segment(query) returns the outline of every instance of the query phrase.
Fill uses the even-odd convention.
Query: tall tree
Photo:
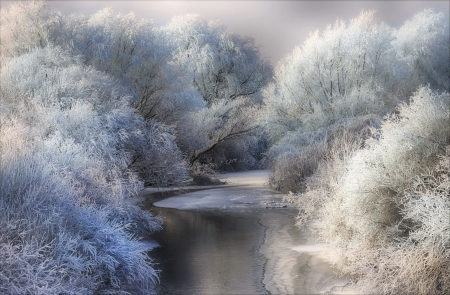
[[[216,149],[225,143],[247,136],[255,127],[255,121],[251,122],[256,110],[254,106],[261,103],[261,91],[271,78],[272,70],[270,63],[262,58],[258,49],[252,39],[227,32],[226,28],[213,22],[208,22],[197,15],[187,15],[173,18],[169,25],[164,28],[173,47],[173,63],[185,69],[192,85],[200,94],[207,107],[189,115],[186,120],[194,129],[190,139],[198,144],[184,144],[197,148],[189,150],[191,164],[207,155],[212,159]],[[192,137],[195,133],[199,137]]]

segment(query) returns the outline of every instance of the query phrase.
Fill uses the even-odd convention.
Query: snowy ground
[[[269,171],[265,170],[259,170],[218,175],[220,179],[228,183],[225,185],[208,187],[189,187],[190,190],[204,188],[204,190],[186,193],[178,196],[170,197],[154,203],[156,207],[171,208],[183,210],[219,210],[244,212],[252,214],[261,219],[261,224],[265,229],[265,242],[259,250],[267,259],[265,266],[263,282],[267,290],[272,294],[357,294],[356,290],[344,279],[336,277],[326,258],[328,253],[327,245],[317,242],[313,235],[306,230],[300,230],[294,224],[294,217],[292,207],[287,210],[272,207],[283,207],[282,196],[266,186]],[[138,200],[145,199],[144,195],[163,190],[147,189]],[[280,214],[286,216],[286,218],[280,218]]]
[[[282,200],[282,195],[265,186],[268,179],[268,170],[257,170],[255,171],[240,172],[217,175],[222,181],[226,181],[226,185],[220,187],[214,186],[204,190],[184,194],[180,196],[173,197],[154,203],[157,207],[181,209],[182,210],[209,209],[234,210],[238,210],[254,208],[264,208],[275,204],[279,204]]]

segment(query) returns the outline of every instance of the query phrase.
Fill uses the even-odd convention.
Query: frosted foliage
[[[333,26],[329,25],[323,33],[313,32],[302,46],[296,47],[292,53],[279,62],[275,70],[274,81],[263,90],[264,108],[262,119],[269,142],[268,160],[276,174],[284,170],[283,176],[273,178],[275,187],[292,187],[293,191],[305,185],[286,185],[282,182],[288,182],[291,174],[294,179],[298,173],[289,173],[294,170],[301,171],[304,161],[305,169],[314,172],[310,163],[313,157],[307,156],[307,162],[297,158],[306,149],[299,145],[296,151],[289,154],[279,147],[287,142],[291,135],[322,131],[332,132],[333,126],[338,126],[343,120],[368,116],[383,116],[393,111],[399,102],[406,101],[417,87],[428,84],[434,89],[446,89],[449,80],[448,71],[449,59],[448,44],[448,27],[442,23],[443,16],[426,9],[414,17],[398,30],[392,29],[383,23],[376,22],[374,11],[364,12],[348,23],[338,20]],[[298,163],[296,168],[292,167],[294,161]],[[316,158],[322,153],[316,153]]]
[[[383,24],[377,24],[374,20],[374,11],[362,13],[358,18],[354,19],[347,25],[342,21],[337,21],[334,26],[329,26],[320,36],[318,30],[300,47],[296,47],[293,52],[282,60],[277,66],[275,72],[274,83],[264,94],[267,107],[267,120],[270,126],[274,125],[275,134],[271,134],[272,128],[268,129],[268,134],[276,140],[286,132],[300,127],[306,131],[316,130],[334,123],[341,118],[346,118],[375,113],[379,114],[386,110],[387,105],[387,92],[395,83],[395,77],[393,69],[396,65],[390,43],[393,38],[391,29]]]
[[[283,192],[289,192],[287,191],[297,192],[302,190],[306,177],[311,176],[317,168],[319,162],[324,155],[328,146],[327,141],[327,134],[323,131],[304,133],[290,132],[273,146],[266,154],[271,163],[270,164],[272,171],[269,182],[274,188]]]
[[[7,8],[2,8],[0,14],[0,33],[1,37],[0,46],[0,55],[2,59],[6,59],[20,55],[27,52],[36,46],[43,47],[49,43],[59,32],[61,23],[61,15],[50,11],[44,1],[22,1],[14,3]]]
[[[169,165],[181,165],[179,152],[164,128],[156,129],[146,128],[143,120],[130,105],[128,91],[118,86],[117,82],[92,69],[81,66],[79,61],[57,47],[45,47],[12,59],[1,68],[2,87],[0,93],[1,130],[0,207],[0,293],[11,294],[123,294],[129,287],[147,293],[152,293],[157,276],[150,263],[145,249],[131,233],[137,229],[149,234],[160,228],[161,221],[127,202],[125,198],[135,195],[142,187],[142,183],[134,172],[128,168],[133,158],[141,152],[151,150],[151,157],[155,163],[159,157],[164,157],[166,162],[173,162],[157,172],[179,180],[179,170],[175,170]],[[157,175],[156,181],[165,176]]]
[[[412,19],[407,21],[400,29],[395,32],[395,38],[393,45],[397,53],[397,57],[405,62],[412,71],[409,83],[416,86],[420,84],[429,84],[435,88],[448,89],[449,85],[449,75],[450,59],[449,44],[450,44],[448,23],[445,23],[444,13],[435,13],[431,10],[427,9],[415,15]]]
[[[272,75],[272,69],[270,63],[262,58],[253,39],[244,37],[227,32],[225,27],[221,26],[214,22],[209,22],[197,15],[175,16],[170,23],[163,28],[173,51],[171,64],[183,70],[183,74],[189,84],[200,96],[204,104],[195,110],[182,115],[176,126],[178,141],[181,148],[187,155],[192,165],[199,161],[205,164],[214,164],[217,168],[230,161],[245,161],[250,158],[249,163],[254,163],[254,159],[249,150],[252,132],[256,126],[256,115],[259,111],[257,106],[261,103],[261,90],[268,82]]]
[[[258,113],[258,108],[250,103],[248,98],[240,97],[231,101],[224,100],[214,102],[209,108],[205,108],[194,114],[189,118],[190,126],[190,130],[185,129],[187,133],[190,131],[193,137],[197,139],[196,149],[192,151],[190,159],[192,164],[200,158],[211,157],[210,153],[216,148],[232,140],[238,140],[248,135],[251,131],[257,127],[257,122],[256,117]]]
[[[146,185],[167,186],[181,183],[186,180],[188,175],[187,164],[178,146],[175,142],[174,129],[167,126],[152,119],[145,122],[145,132],[138,142],[133,142],[129,149],[136,149],[137,153],[134,155],[131,166],[131,169],[137,172],[145,182]]]
[[[2,115],[1,142],[0,197],[0,290],[1,294],[87,294],[107,292],[114,294],[122,294],[127,285],[135,285],[143,291],[152,292],[156,277],[156,273],[147,262],[146,249],[133,238],[129,231],[131,225],[118,212],[125,210],[126,206],[119,206],[113,203],[106,205],[97,205],[91,202],[97,198],[96,194],[83,188],[84,183],[66,165],[63,160],[83,152],[78,149],[75,154],[70,153],[70,145],[65,143],[64,157],[50,152],[49,145],[56,144],[49,140],[34,138],[30,132],[31,126],[20,122],[16,117]],[[96,162],[83,162],[87,169],[95,169],[95,165],[103,160],[90,158]],[[145,217],[154,230],[159,227],[158,221],[149,216]],[[103,171],[96,171],[98,176]]]
[[[213,22],[208,22],[197,15],[175,16],[165,29],[175,49],[174,56],[174,61],[181,66],[188,68],[192,76],[193,84],[208,105],[212,104],[215,99],[234,99],[240,96],[251,96],[256,99],[259,92],[268,82],[272,73],[271,67],[268,61],[262,60],[253,39],[226,32],[225,28]]]
[[[66,43],[72,45],[76,51],[82,54],[84,63],[88,64],[117,78],[132,91],[136,107],[145,118],[154,118],[170,124],[177,120],[180,114],[201,105],[201,98],[188,84],[183,70],[170,64],[172,48],[168,44],[167,36],[152,22],[143,20],[137,21],[133,14],[123,15],[115,15],[111,9],[104,9],[89,17],[78,15],[71,15],[66,22],[65,27],[68,35]]]
[[[333,127],[327,145],[327,149],[322,153],[317,161],[317,170],[311,175],[303,180],[302,184],[304,189],[302,193],[290,193],[286,198],[286,200],[295,204],[299,210],[296,222],[298,226],[312,225],[311,221],[316,220],[319,216],[320,208],[334,196],[334,192],[340,185],[340,175],[345,171],[347,162],[353,153],[361,147],[370,132],[370,128],[378,125],[380,120],[377,116],[365,116],[352,119]]]
[[[142,165],[139,171],[147,182],[164,185],[184,180],[186,174],[181,155],[173,139],[163,127],[156,129],[148,128],[142,118],[136,114],[129,101],[130,95],[120,84],[97,71],[80,65],[80,61],[69,57],[68,53],[56,47],[42,48],[15,59],[2,68],[2,95],[5,102],[14,103],[17,108],[13,112],[35,127],[36,135],[46,137],[59,136],[68,142],[72,141],[90,154],[97,154],[110,163],[110,167],[103,166],[104,172],[98,175],[116,174],[118,178],[123,174],[133,176],[126,171],[131,162]],[[125,183],[117,182],[127,196],[133,194],[142,186],[137,180]],[[115,194],[111,192],[109,199],[114,199]],[[73,167],[83,166],[74,164]]]
[[[413,96],[410,104],[402,104],[399,108],[399,115],[387,118],[378,134],[378,140],[372,140],[365,149],[357,151],[347,162],[336,179],[330,178],[330,183],[337,182],[339,185],[331,186],[330,195],[318,214],[317,228],[322,238],[332,244],[335,250],[334,261],[340,271],[353,275],[363,283],[369,290],[387,293],[416,294],[444,294],[448,290],[449,272],[449,255],[448,220],[450,209],[448,201],[448,146],[450,142],[450,97],[447,93],[437,94],[426,88],[421,88]]]

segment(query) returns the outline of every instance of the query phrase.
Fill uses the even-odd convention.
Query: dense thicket
[[[351,276],[365,292],[391,294],[447,294],[450,289],[450,242],[449,238],[450,202],[449,172],[450,114],[449,76],[450,60],[448,27],[443,21],[443,15],[427,10],[419,13],[397,30],[375,22],[373,12],[364,12],[347,25],[340,21],[320,35],[316,33],[277,66],[274,81],[265,92],[267,132],[271,145],[267,154],[273,172],[271,183],[281,190],[294,192],[286,198],[297,204],[299,211],[297,220],[300,225],[310,224],[322,239],[332,245],[331,260],[339,272]]]
[[[360,16],[346,24],[340,20],[333,26],[329,26],[321,35],[316,31],[302,46],[297,48],[277,65],[273,83],[265,90],[266,124],[270,147],[268,155],[268,162],[273,171],[272,184],[283,191],[297,191],[301,188],[296,185],[312,174],[317,167],[317,162],[323,155],[323,140],[333,140],[333,131],[339,126],[345,127],[347,119],[357,120],[359,118],[364,121],[367,115],[382,117],[392,111],[399,101],[406,101],[419,86],[428,84],[435,89],[446,90],[449,86],[448,78],[449,72],[448,29],[442,21],[443,15],[424,10],[398,30],[391,29],[386,25],[375,21],[374,12],[363,12]],[[306,147],[293,150],[289,145],[295,142],[296,146]],[[378,127],[377,122],[371,121],[372,127]],[[311,148],[315,143],[318,148]]]
[[[115,293],[134,284],[144,291],[151,292],[157,276],[148,262],[146,250],[134,237],[132,229],[137,226],[150,234],[161,226],[159,220],[129,204],[125,199],[137,193],[143,184],[129,168],[131,157],[137,152],[127,147],[144,143],[142,133],[146,131],[143,121],[130,106],[127,92],[116,85],[115,81],[101,73],[83,66],[79,61],[60,48],[49,45],[43,48],[36,48],[2,64],[1,77],[1,158],[0,221],[1,225],[0,292],[7,294],[73,294],[101,292]]]
[[[157,275],[153,269],[145,247],[138,242],[136,234],[150,234],[161,227],[161,220],[129,203],[126,199],[137,194],[145,185],[166,186],[184,182],[191,174],[201,174],[207,171],[202,165],[227,163],[230,156],[239,159],[252,158],[240,168],[255,166],[261,151],[252,147],[255,112],[261,102],[259,93],[271,77],[271,66],[261,58],[253,40],[228,33],[224,28],[195,16],[177,17],[167,27],[159,27],[150,21],[137,21],[133,15],[116,15],[108,8],[89,16],[75,15],[65,17],[50,10],[44,1],[16,2],[1,11],[0,42],[1,73],[0,108],[1,128],[0,213],[0,294],[96,294],[153,293]]]
[[[190,85],[195,88],[200,95],[206,106],[184,117],[184,123],[179,126],[180,144],[183,150],[187,152],[190,163],[211,163],[219,167],[227,168],[229,160],[236,161],[237,167],[253,167],[257,165],[258,149],[253,147],[258,141],[255,136],[257,110],[261,102],[261,90],[268,83],[272,76],[272,68],[268,62],[262,59],[253,39],[244,37],[227,32],[225,28],[214,22],[208,22],[195,14],[179,17],[175,17],[164,29],[174,49],[173,54],[173,63],[188,73]]]

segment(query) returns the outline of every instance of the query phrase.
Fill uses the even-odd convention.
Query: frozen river
[[[161,284],[157,287],[158,294],[304,294],[319,293],[346,294],[350,292],[345,281],[336,277],[324,258],[326,247],[315,242],[308,233],[294,226],[294,221],[297,211],[292,208],[266,208],[267,204],[276,204],[281,200],[282,196],[264,186],[269,172],[260,170],[223,175],[228,186],[180,194],[172,192],[154,193],[148,196],[146,206],[164,219],[163,230],[153,236],[164,247],[151,252],[157,267],[161,272],[160,276]]]

